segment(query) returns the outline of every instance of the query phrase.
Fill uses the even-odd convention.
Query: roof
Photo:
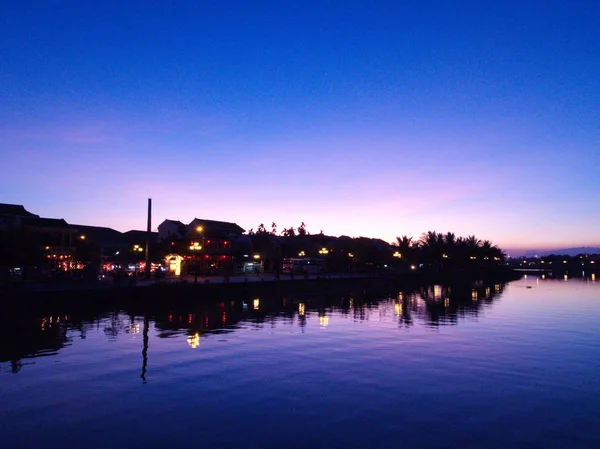
[[[129,243],[136,243],[145,242],[147,238],[147,231],[137,230],[131,230],[124,233],[124,237],[128,239]],[[151,232],[151,241],[156,241],[158,237],[158,232]]]
[[[213,220],[195,218],[195,219],[190,222],[189,226],[196,225],[200,224],[206,228],[211,231],[216,231],[232,233],[236,234],[245,232],[245,230],[235,223]]]
[[[103,246],[115,246],[113,247],[125,246],[129,243],[124,234],[112,228],[84,225],[72,224],[71,228],[75,229],[80,235],[85,235],[87,239],[92,245]]]
[[[22,218],[22,225],[30,227],[41,228],[51,228],[66,229],[70,228],[69,224],[63,219],[43,218],[36,216],[28,216]]]
[[[31,213],[26,210],[23,205],[16,205],[10,204],[0,203],[0,215],[5,215],[25,217],[39,217],[39,216]]]
[[[169,222],[174,224],[178,226],[185,226],[181,221],[177,220],[174,220],[166,219],[162,222]]]

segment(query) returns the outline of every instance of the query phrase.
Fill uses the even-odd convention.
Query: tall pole
[[[145,262],[146,262],[145,270],[146,278],[150,279],[151,275],[150,254],[151,229],[151,221],[152,199],[148,197],[147,228],[146,249],[146,258]]]

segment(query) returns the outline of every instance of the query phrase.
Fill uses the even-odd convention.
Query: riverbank
[[[523,275],[513,270],[493,270],[462,272],[428,273],[421,272],[392,275],[386,274],[356,275],[346,274],[333,274],[321,277],[281,277],[277,280],[274,275],[248,276],[233,276],[227,282],[222,278],[196,278],[190,277],[181,279],[143,280],[137,282],[135,286],[126,284],[116,284],[107,280],[86,284],[36,285],[16,286],[2,291],[2,304],[16,309],[60,305],[98,305],[107,306],[125,304],[196,302],[214,300],[229,300],[233,298],[246,298],[259,297],[266,294],[288,294],[324,291],[334,291],[338,289],[366,289],[377,288],[383,291],[419,285],[447,285],[458,282],[471,282],[481,280],[492,280],[503,283],[518,279]]]

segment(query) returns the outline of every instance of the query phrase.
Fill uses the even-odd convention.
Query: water
[[[233,298],[229,301],[116,310],[61,310],[41,317],[33,311],[3,318],[0,337],[0,440],[3,448],[26,447],[146,448],[151,447],[270,448],[320,447],[561,448],[600,448],[600,325],[600,284],[587,280],[543,280],[531,277],[507,284],[441,287],[399,292],[366,291],[256,298]]]

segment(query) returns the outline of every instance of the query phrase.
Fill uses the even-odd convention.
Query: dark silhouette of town
[[[246,231],[235,223],[197,218],[186,224],[178,220],[165,219],[158,226],[158,232],[135,230],[122,232],[106,227],[67,223],[64,219],[46,218],[27,211],[22,205],[0,204],[0,282],[53,282],[109,280],[119,284],[135,285],[138,278],[151,275],[157,281],[166,278],[198,281],[199,277],[218,276],[227,281],[233,276],[263,276],[269,273],[276,281],[285,275],[300,277],[324,276],[331,273],[397,275],[492,271],[507,267],[524,271],[538,271],[558,276],[577,276],[595,273],[599,262],[597,255],[560,256],[556,255],[515,259],[509,259],[501,249],[488,240],[482,240],[472,235],[463,238],[452,233],[426,232],[417,239],[406,236],[399,237],[392,244],[376,238],[329,236],[321,232],[311,234],[303,221],[299,226],[280,229],[274,222],[268,227],[261,223],[256,228]]]

